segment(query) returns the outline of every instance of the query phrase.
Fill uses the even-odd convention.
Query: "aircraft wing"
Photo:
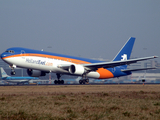
[[[151,68],[144,68],[132,69],[120,70],[123,72],[124,72],[137,71],[143,70],[154,69],[158,69],[155,67]]]
[[[89,68],[89,70],[97,70],[97,69],[102,67],[105,68],[109,68],[118,66],[127,65],[138,62],[139,61],[141,61],[151,59],[157,58],[159,56],[152,56],[150,57],[146,57],[134,59],[132,59],[120,61],[105,62],[97,63],[87,64],[83,64],[84,67]]]

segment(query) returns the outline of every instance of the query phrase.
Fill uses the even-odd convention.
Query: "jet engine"
[[[27,69],[27,74],[32,77],[34,77],[45,76],[47,74],[45,72],[37,70]]]
[[[79,65],[72,65],[69,67],[69,71],[71,74],[82,75],[84,72],[85,74],[85,68],[83,66]]]

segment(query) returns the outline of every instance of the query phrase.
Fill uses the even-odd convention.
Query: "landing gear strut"
[[[13,66],[10,66],[11,70],[11,75],[15,75],[16,73]]]
[[[54,83],[57,84],[64,84],[64,80],[60,80],[61,75],[59,74],[55,74],[57,75],[57,79],[59,80],[55,80]]]
[[[89,79],[86,77],[86,73],[85,75],[82,75],[82,79],[80,81],[79,79],[79,84],[84,84],[89,83]]]

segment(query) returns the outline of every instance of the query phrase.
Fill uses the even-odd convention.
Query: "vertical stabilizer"
[[[1,74],[2,78],[9,77],[11,77],[7,75],[7,74],[1,66]]]
[[[129,38],[129,39],[124,45],[118,53],[113,60],[114,61],[120,61],[121,59],[121,61],[130,59],[130,57],[132,50],[135,40],[135,39],[136,38],[133,37]]]

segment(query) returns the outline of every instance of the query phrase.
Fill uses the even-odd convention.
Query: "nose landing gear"
[[[14,69],[15,68],[17,67],[14,65],[11,66],[9,66],[11,69],[11,75],[15,75],[16,73]]]
[[[13,70],[11,70],[11,75],[15,75],[17,73]]]

